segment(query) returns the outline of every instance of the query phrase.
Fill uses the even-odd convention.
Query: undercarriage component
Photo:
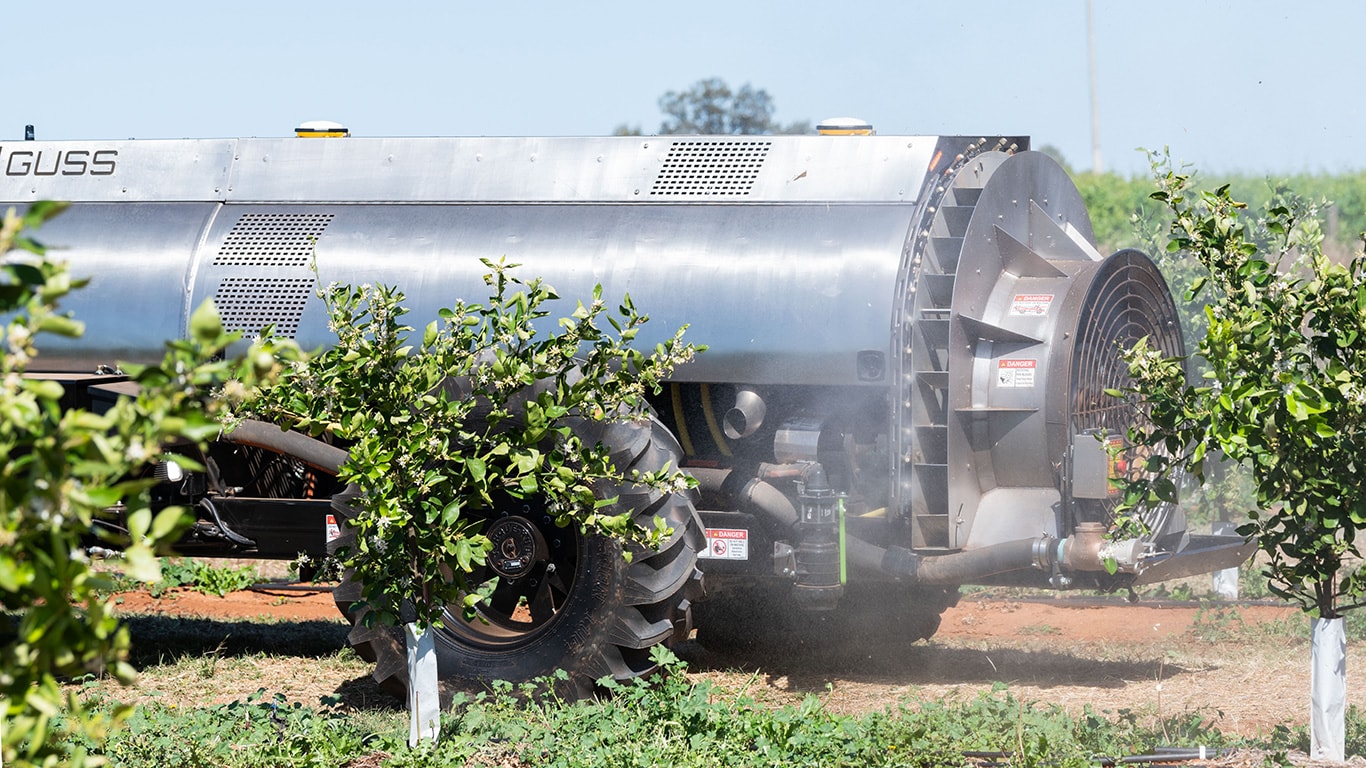
[[[742,657],[767,667],[777,658],[809,658],[817,654],[829,660],[863,664],[871,653],[902,655],[915,642],[931,637],[939,627],[942,612],[957,603],[958,588],[922,587],[893,583],[862,583],[850,583],[839,603],[830,610],[813,612],[793,610],[791,587],[773,584],[746,587],[706,600],[695,607],[698,641],[709,650]]]
[[[801,480],[797,481],[798,519],[795,528],[797,543],[794,554],[795,578],[793,597],[798,607],[808,610],[828,610],[834,608],[843,594],[846,577],[843,528],[844,500],[828,483],[823,467],[818,463],[805,466]]]

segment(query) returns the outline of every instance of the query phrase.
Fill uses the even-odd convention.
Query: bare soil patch
[[[1224,732],[1253,736],[1268,734],[1277,724],[1301,724],[1307,720],[1309,680],[1307,620],[1293,608],[1271,605],[1126,604],[1120,601],[986,599],[969,597],[945,613],[939,632],[929,641],[895,647],[860,647],[855,641],[833,654],[750,657],[711,651],[692,641],[677,649],[695,675],[712,680],[721,687],[778,703],[816,694],[837,712],[880,710],[906,697],[970,699],[1002,682],[1020,700],[1055,703],[1076,714],[1086,707],[1115,714],[1125,710],[1155,723],[1176,715],[1198,715]],[[322,635],[323,646],[344,645],[344,623],[327,592],[237,592],[222,599],[179,588],[158,599],[141,592],[118,594],[119,609],[130,616],[158,614],[200,619],[204,659],[226,656],[199,685],[201,703],[230,701],[283,682],[301,701],[319,693],[339,692],[358,703],[384,700],[359,661],[323,664],[295,638],[276,648],[269,639],[241,639],[243,622],[266,620],[300,625],[298,630]],[[212,638],[235,633],[243,646],[224,651]],[[1349,702],[1366,708],[1366,688],[1349,688]],[[1360,669],[1361,651],[1349,647],[1349,669]]]
[[[126,614],[156,614],[223,619],[263,619],[285,621],[345,621],[336,607],[330,591],[325,585],[313,590],[271,589],[232,592],[223,597],[205,594],[186,587],[174,588],[156,597],[145,591],[118,592],[113,598],[119,611]]]
[[[1017,699],[1058,704],[1076,715],[1089,708],[1114,714],[1126,710],[1152,725],[1176,715],[1197,715],[1224,732],[1252,736],[1267,734],[1277,725],[1307,722],[1309,681],[1308,643],[1299,636],[1308,621],[1294,608],[1267,605],[1203,606],[1185,604],[1131,605],[1120,602],[1068,600],[1025,601],[989,599],[966,599],[945,613],[939,632],[928,641],[898,648],[850,648],[823,658],[745,658],[713,653],[700,647],[683,651],[695,671],[729,687],[747,672],[751,693],[783,701],[818,694],[835,710],[853,712],[881,709],[904,697],[968,700],[1003,682]],[[1366,697],[1357,689],[1349,701],[1366,705]],[[1349,668],[1355,668],[1359,655],[1349,650]]]

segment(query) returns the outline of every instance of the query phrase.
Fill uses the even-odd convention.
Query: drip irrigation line
[[[335,585],[318,585],[306,582],[292,581],[294,582],[268,582],[254,584],[246,587],[246,591],[269,592],[281,591],[294,592],[308,592],[329,593],[335,590]]]
[[[1149,768],[1175,767],[1193,761],[1202,761],[1228,756],[1232,751],[1224,748],[1186,747],[1159,747],[1151,754],[1124,756],[1119,757],[1097,756],[1092,758],[1093,763],[1107,768],[1126,765],[1137,765]],[[979,768],[1007,768],[1015,753],[1002,751],[965,751],[961,754]]]

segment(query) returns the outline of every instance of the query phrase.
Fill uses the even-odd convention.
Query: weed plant
[[[153,586],[154,591],[159,586],[161,591],[177,586],[186,586],[207,595],[224,596],[230,592],[242,590],[259,581],[260,577],[256,569],[250,566],[232,567],[216,566],[202,560],[167,560],[163,565],[163,576],[162,581]]]
[[[376,751],[371,745],[385,741],[383,737],[357,729],[335,700],[324,699],[317,709],[286,701],[282,693],[267,698],[264,689],[246,700],[209,708],[181,708],[156,704],[139,708],[120,731],[106,743],[102,752],[113,766],[230,766],[255,767],[344,765],[354,757]]]
[[[982,754],[1014,766],[1091,766],[1107,758],[1151,753],[1161,746],[1231,745],[1203,715],[1187,713],[1156,723],[1132,711],[1067,713],[1059,707],[1017,700],[1003,685],[966,701],[907,699],[879,711],[856,716],[830,712],[818,696],[777,709],[757,702],[744,692],[727,691],[683,676],[684,663],[663,649],[655,657],[666,671],[652,680],[603,684],[608,694],[599,701],[566,703],[547,693],[554,680],[519,686],[497,682],[489,692],[456,698],[439,742],[407,747],[406,718],[345,710],[336,697],[327,697],[315,708],[261,691],[247,700],[206,708],[178,708],[159,704],[140,708],[130,723],[104,746],[103,754],[118,766],[411,766],[522,765],[555,766],[936,766],[968,764],[965,754]],[[1355,709],[1349,723],[1349,750],[1366,729]],[[1281,728],[1277,748],[1296,748],[1301,733]]]
[[[175,587],[188,587],[207,595],[224,596],[230,592],[242,590],[262,580],[258,571],[252,566],[231,567],[215,565],[203,560],[172,558],[163,558],[160,563],[161,578],[156,582],[148,584],[135,580],[119,572],[107,574],[112,585],[111,591],[124,591],[145,588],[151,596],[159,598]]]
[[[1232,641],[1246,630],[1246,625],[1237,609],[1216,603],[1203,603],[1193,618],[1190,631],[1195,638],[1206,643],[1220,643]]]

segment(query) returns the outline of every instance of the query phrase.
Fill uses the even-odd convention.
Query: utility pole
[[[1088,64],[1090,99],[1091,136],[1092,152],[1092,170],[1096,173],[1102,173],[1102,164],[1099,133],[1099,123],[1096,66],[1096,55],[1093,0],[1086,0],[1086,13],[1088,52]]]

